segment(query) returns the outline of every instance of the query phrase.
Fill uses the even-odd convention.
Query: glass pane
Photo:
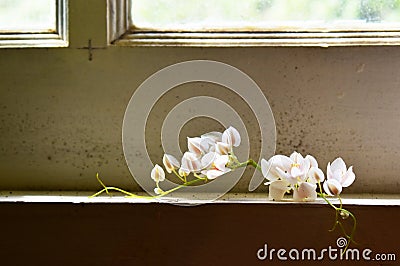
[[[326,29],[331,30],[374,29],[378,30],[400,28],[400,0],[249,0],[243,1],[221,0],[131,0],[131,26],[142,29],[167,30],[211,30],[215,29],[264,30],[290,31],[295,30],[313,30],[318,31]]]
[[[56,29],[56,0],[0,0],[0,32],[7,32],[54,32]]]

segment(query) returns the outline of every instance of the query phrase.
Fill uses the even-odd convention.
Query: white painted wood
[[[68,38],[68,0],[56,0],[56,32],[42,33],[27,33],[25,32],[8,34],[6,33],[0,34],[0,48],[26,48],[35,47],[39,48],[48,47],[67,47],[69,43]]]

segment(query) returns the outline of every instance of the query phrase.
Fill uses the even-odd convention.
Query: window
[[[235,46],[282,45],[315,45],[319,46],[338,45],[400,44],[400,1],[394,0],[333,0],[329,1],[307,0],[251,0],[247,1],[211,0],[198,1],[194,0],[130,0],[118,6],[128,21],[124,26],[123,38],[115,38],[119,44],[155,45]]]
[[[290,154],[295,149],[301,152],[315,154],[324,164],[340,155],[353,166],[358,178],[349,194],[369,193],[398,195],[399,191],[398,172],[393,162],[400,148],[399,89],[400,46],[384,47],[336,47],[327,49],[311,48],[227,48],[221,49],[145,47],[126,48],[119,45],[108,47],[108,41],[120,38],[119,42],[131,45],[130,36],[135,35],[129,25],[128,13],[119,12],[129,8],[128,1],[95,0],[69,1],[69,47],[61,49],[0,49],[1,66],[0,129],[0,186],[2,191],[96,191],[99,187],[94,174],[99,172],[105,183],[134,191],[141,189],[132,180],[124,159],[121,142],[121,125],[127,103],[135,89],[150,76],[164,67],[180,62],[196,59],[214,60],[227,63],[242,70],[258,83],[270,102],[277,122],[278,136],[277,153]],[[166,112],[183,99],[180,93],[204,93],[196,86],[187,86],[167,96],[161,106]],[[138,44],[161,45],[165,39],[136,38]],[[225,98],[225,91],[214,90],[212,85],[204,85],[209,95]],[[249,179],[245,176],[234,192],[247,192]],[[208,45],[220,45],[220,39],[197,39],[195,45],[208,41]],[[162,153],[158,140],[150,143],[156,157]],[[238,45],[249,44],[251,39],[240,40],[225,39],[231,46],[235,40]],[[187,127],[184,136],[197,135],[200,129]],[[111,14],[108,22],[118,31],[107,32],[107,14]],[[150,125],[161,125],[157,115]],[[181,38],[182,42],[191,45],[191,39]],[[149,131],[155,139],[159,137],[156,131]],[[162,33],[153,33],[161,38]],[[364,197],[374,198],[371,194]],[[172,44],[176,40],[168,40]]]
[[[23,0],[0,0],[0,48],[19,47],[63,47],[68,45],[67,36],[67,23],[66,19],[67,9],[67,0],[39,0],[35,1]]]

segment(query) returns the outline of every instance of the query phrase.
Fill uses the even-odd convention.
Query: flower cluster
[[[327,165],[327,176],[326,181],[323,171],[319,168],[317,160],[313,156],[309,155],[303,157],[299,152],[293,152],[290,156],[278,155],[273,156],[268,160],[262,159],[261,164],[262,174],[267,180],[266,185],[269,185],[269,198],[273,200],[281,200],[287,192],[293,191],[293,200],[298,201],[314,201],[317,197],[317,184],[322,192],[321,183],[325,180],[323,187],[325,192],[330,196],[336,196],[340,194],[343,187],[348,187],[355,181],[355,175],[352,166],[347,169],[343,159],[339,157]]]
[[[164,154],[163,159],[163,165],[168,173],[173,173],[184,182],[184,184],[188,183],[186,178],[190,174],[201,180],[214,179],[234,169],[239,162],[233,152],[233,147],[236,147],[240,145],[241,140],[239,132],[234,127],[230,127],[223,132],[211,132],[204,134],[199,137],[187,137],[188,149],[183,155],[180,163],[172,154]],[[156,164],[151,172],[151,177],[156,183],[155,193],[159,195],[164,194],[164,191],[159,187],[159,183],[165,179],[165,173],[162,167]]]
[[[268,181],[264,184],[269,185],[269,198],[273,200],[282,200],[285,194],[292,192],[294,201],[313,201],[319,196],[331,207],[335,210],[336,216],[332,231],[339,226],[345,236],[349,240],[344,250],[352,243],[356,243],[353,241],[357,223],[354,214],[344,208],[340,196],[342,189],[351,185],[356,178],[351,165],[348,169],[342,158],[335,159],[332,163],[328,163],[326,171],[326,179],[324,173],[319,167],[317,160],[311,155],[303,156],[297,152],[293,152],[290,156],[274,155],[268,160],[262,159],[260,164],[251,159],[241,163],[233,153],[233,148],[240,145],[241,139],[239,132],[234,127],[229,127],[223,132],[210,132],[197,137],[188,137],[188,151],[184,153],[180,161],[170,154],[163,154],[163,164],[166,172],[175,174],[183,183],[165,192],[158,184],[166,179],[164,169],[157,163],[151,171],[151,178],[156,182],[155,196],[140,196],[115,187],[108,187],[96,176],[103,189],[92,196],[93,197],[112,190],[120,192],[130,197],[143,198],[149,199],[164,196],[183,187],[192,185],[196,182],[214,179],[237,168],[249,166],[256,167]],[[353,222],[353,229],[348,235],[341,221],[350,217]],[[327,198],[331,196],[337,196],[339,203],[338,207]],[[186,179],[189,175],[193,176],[192,180]]]

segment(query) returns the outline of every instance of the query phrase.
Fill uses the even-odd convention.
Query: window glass
[[[56,32],[56,0],[0,0],[0,32]]]
[[[220,0],[131,0],[131,14],[130,23],[134,29],[169,31],[201,31],[218,30],[269,31],[318,31],[329,30],[333,31],[352,30],[388,30],[400,28],[400,0],[265,0],[250,0],[242,1]]]

